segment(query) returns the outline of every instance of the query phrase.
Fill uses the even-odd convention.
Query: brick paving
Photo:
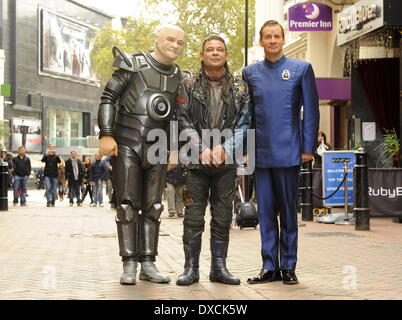
[[[182,218],[167,218],[167,209],[162,215],[161,233],[157,266],[163,272],[169,274],[172,280],[170,284],[159,284],[138,280],[136,286],[123,286],[118,283],[122,269],[118,249],[115,221],[115,212],[107,205],[102,208],[91,208],[87,202],[83,207],[68,207],[68,200],[57,202],[55,208],[46,208],[43,190],[29,190],[28,207],[13,206],[9,201],[9,210],[0,212],[0,299],[59,299],[64,300],[111,299],[134,299],[249,300],[286,300],[363,299],[402,300],[402,278],[400,270],[402,263],[402,224],[393,223],[391,218],[371,218],[371,231],[355,231],[353,226],[343,226],[305,222],[306,226],[299,228],[299,253],[297,273],[301,284],[289,287],[279,282],[249,286],[246,281],[248,277],[256,275],[261,267],[259,230],[231,228],[231,239],[227,264],[230,271],[243,280],[240,286],[231,286],[210,282],[208,278],[210,265],[209,236],[209,219],[207,214],[206,230],[204,234],[200,265],[201,281],[189,287],[176,286],[175,281],[182,271],[184,262],[182,247]],[[10,192],[8,200],[13,200]]]

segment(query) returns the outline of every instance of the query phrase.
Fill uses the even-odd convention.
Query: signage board
[[[288,26],[289,31],[332,31],[332,7],[316,2],[305,2],[303,3],[299,3],[293,6],[288,9]]]
[[[361,36],[382,27],[384,24],[384,5],[383,0],[362,0],[348,7],[337,15],[338,26],[337,35],[337,45],[340,46]]]
[[[341,183],[345,174],[344,169],[344,160],[348,161],[347,183],[348,189],[348,204],[352,204],[354,200],[353,197],[353,169],[355,166],[355,155],[353,150],[346,150],[344,151],[327,151],[323,153],[322,167],[323,189],[323,197],[327,197],[335,191]],[[338,191],[331,197],[323,201],[324,207],[339,206],[343,206],[345,203],[344,199],[345,193],[344,183],[343,182]]]
[[[12,136],[11,141],[12,147],[12,151],[18,151],[19,146],[24,146],[27,152],[41,152],[42,144],[42,124],[41,120],[37,119],[32,119],[12,118]]]

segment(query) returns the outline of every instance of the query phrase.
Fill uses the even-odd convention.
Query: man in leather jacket
[[[133,286],[136,282],[137,262],[142,263],[139,279],[160,283],[168,283],[170,278],[160,273],[155,266],[159,234],[160,216],[163,210],[162,195],[165,182],[167,164],[150,164],[147,154],[152,144],[147,138],[152,129],[161,129],[166,132],[174,114],[178,87],[182,77],[180,69],[174,62],[184,48],[185,32],[177,26],[163,26],[160,31],[155,42],[155,50],[151,52],[142,52],[132,55],[127,55],[115,47],[114,54],[118,51],[114,64],[118,68],[105,87],[99,108],[98,121],[100,132],[99,154],[113,156],[111,160],[114,189],[116,190],[117,214],[116,219],[120,252],[123,263],[123,273],[119,283]]]
[[[247,85],[239,78],[230,74],[227,63],[227,51],[224,39],[218,36],[210,36],[203,43],[201,55],[202,64],[200,73],[193,77],[184,79],[180,85],[177,112],[180,134],[187,132],[194,146],[193,150],[197,150],[197,158],[202,164],[189,163],[185,170],[185,189],[183,199],[185,206],[183,241],[185,258],[184,272],[177,280],[177,285],[189,285],[199,281],[199,257],[201,249],[202,234],[204,230],[204,216],[208,201],[211,205],[211,248],[212,260],[209,281],[235,285],[240,284],[240,280],[229,273],[226,267],[226,262],[229,240],[229,231],[232,220],[233,204],[235,189],[236,165],[227,159],[233,158],[234,149],[241,147],[247,131],[250,126],[250,99]],[[203,129],[212,129],[221,133],[225,130],[232,136],[224,142],[220,138],[214,145],[210,145],[210,139],[203,139]],[[182,159],[182,149],[179,157]],[[241,135],[236,134],[240,131]]]

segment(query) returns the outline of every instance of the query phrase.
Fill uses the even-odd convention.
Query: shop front
[[[402,31],[402,0],[362,0],[348,7],[338,14],[337,45],[344,48],[344,66],[343,73],[345,77],[351,77],[351,107],[348,116],[350,124],[348,131],[349,148],[356,149],[362,145],[368,153],[368,160],[369,168],[368,175],[370,216],[397,217],[402,217],[402,191],[401,187],[402,168],[400,144],[402,124],[402,69],[401,65]]]
[[[369,153],[369,164],[371,168],[398,167],[400,154],[394,157],[386,152],[390,140],[394,142],[401,137],[402,106],[400,94],[401,88],[401,47],[402,21],[402,1],[396,0],[362,0],[347,8],[338,14],[337,45],[344,48],[344,77],[351,77],[352,95],[348,131],[349,148],[356,148],[363,145]]]

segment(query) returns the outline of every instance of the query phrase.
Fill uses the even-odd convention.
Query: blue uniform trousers
[[[300,166],[282,168],[256,168],[255,175],[259,218],[262,246],[261,252],[263,261],[263,268],[267,270],[291,270],[296,268],[297,256],[298,227],[297,214],[297,203],[299,192],[299,174]],[[280,221],[280,235],[278,225],[278,210]],[[278,259],[278,250],[280,255],[280,265]]]

